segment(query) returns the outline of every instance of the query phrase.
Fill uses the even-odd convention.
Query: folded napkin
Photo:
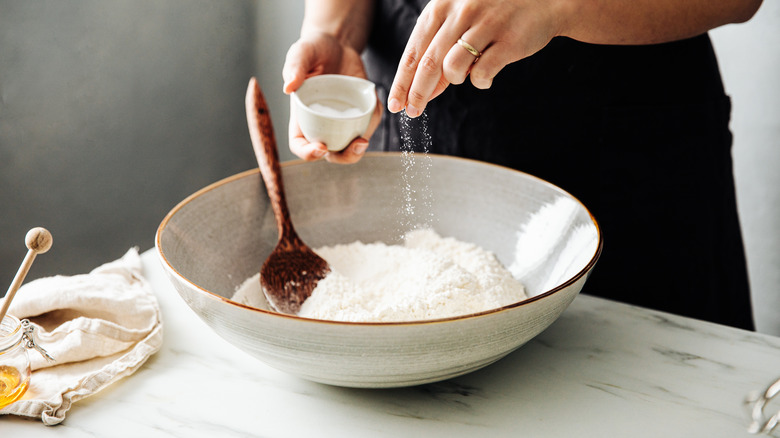
[[[72,404],[99,391],[114,382],[135,372],[162,345],[162,324],[159,306],[149,284],[142,275],[141,259],[136,249],[131,249],[120,259],[97,268],[88,274],[72,276],[57,276],[35,280],[23,286],[18,292],[8,312],[20,319],[29,319],[35,329],[35,341],[56,360],[48,363],[35,349],[28,350],[33,371],[29,388],[22,399],[0,410],[0,415],[9,414],[38,418],[46,425],[54,425],[63,421]]]

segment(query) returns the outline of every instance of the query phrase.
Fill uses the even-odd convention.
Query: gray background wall
[[[55,237],[52,251],[38,258],[29,277],[81,273],[122,255],[129,247],[152,248],[155,229],[167,212],[188,194],[223,177],[255,166],[242,108],[247,79],[255,71],[256,2],[237,0],[0,0],[0,286],[3,294],[26,251],[23,238],[30,226],[47,226]]]
[[[22,237],[31,226],[47,226],[56,238],[52,251],[38,259],[29,277],[81,273],[121,255],[131,246],[150,249],[158,223],[175,204],[194,191],[221,178],[255,166],[244,120],[243,99],[249,76],[257,75],[271,108],[283,160],[293,158],[285,146],[289,101],[281,91],[281,68],[287,48],[297,37],[304,3],[263,0],[0,0],[0,295],[4,292],[26,251]],[[712,32],[727,88],[733,100],[734,155],[737,187],[759,331],[780,335],[780,175],[776,170],[780,156],[780,3],[767,0],[753,20],[746,24],[725,26]]]
[[[747,254],[757,327],[759,331],[780,335],[780,173],[778,169],[780,165],[780,1],[765,0],[755,17],[745,24],[729,25],[714,30],[711,35],[721,62],[721,68],[727,92],[731,97],[733,106],[731,127],[734,134],[734,147],[733,151],[738,203]]]

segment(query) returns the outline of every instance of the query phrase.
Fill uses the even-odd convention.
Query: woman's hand
[[[431,0],[421,14],[404,51],[388,98],[388,109],[392,112],[405,110],[410,117],[419,117],[427,104],[451,84],[461,84],[469,75],[474,86],[483,89],[490,88],[493,79],[503,67],[540,51],[554,36],[563,35],[586,43],[627,45],[653,44],[690,38],[727,23],[743,22],[751,18],[761,4],[762,0],[655,0],[645,1],[601,0],[596,2],[573,0]]]
[[[424,9],[409,39],[397,71],[388,99],[388,108],[392,113],[405,109],[410,118],[420,115],[429,101],[440,94],[450,84],[462,84],[469,75],[473,86],[482,89],[490,88],[493,79],[504,66],[531,55],[545,46],[558,32],[556,5],[560,2],[541,0],[433,0]]]
[[[304,36],[292,45],[288,52],[283,69],[284,91],[287,95],[298,89],[306,78],[322,74],[340,74],[366,78],[365,68],[358,52],[349,46],[342,43],[333,36],[325,33],[313,33]],[[344,150],[331,153],[323,143],[310,143],[303,135],[292,111],[289,126],[290,149],[297,156],[307,161],[313,161],[324,157],[327,161],[345,164],[357,162],[363,155],[368,146],[368,140],[379,124],[382,112],[382,105],[378,102],[365,136],[355,139]]]

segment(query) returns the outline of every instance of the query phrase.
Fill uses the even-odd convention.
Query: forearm
[[[336,36],[339,40],[355,49],[359,54],[364,49],[367,42],[373,18],[374,0],[306,0],[305,13],[301,32],[302,36],[312,33],[323,32]]]
[[[648,44],[666,42],[695,36],[725,24],[748,21],[758,9],[762,0],[582,0],[561,0],[562,12],[560,16],[564,18],[560,24],[561,34],[584,42],[600,44]]]

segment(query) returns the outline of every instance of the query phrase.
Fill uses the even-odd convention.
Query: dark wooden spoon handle
[[[297,239],[290,217],[285,195],[280,164],[275,136],[269,111],[263,94],[255,78],[251,77],[246,96],[246,109],[248,126],[254,150],[259,166],[271,203],[275,215],[280,241],[290,239]]]

